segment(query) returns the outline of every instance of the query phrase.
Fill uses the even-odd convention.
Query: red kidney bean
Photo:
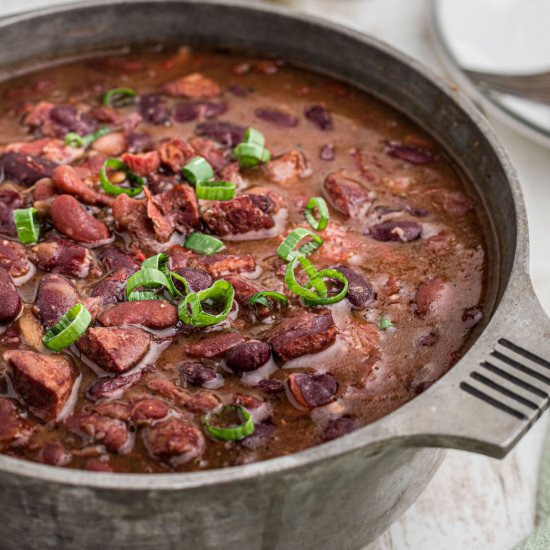
[[[211,382],[217,378],[217,373],[215,369],[204,365],[200,363],[182,363],[180,370],[181,378],[184,385],[189,384],[193,386],[204,386],[206,383]]]
[[[5,178],[28,186],[32,185],[42,178],[51,176],[53,171],[57,164],[43,158],[17,152],[7,152],[0,155],[0,172]]]
[[[69,195],[61,195],[53,201],[51,208],[51,218],[56,229],[61,233],[76,241],[93,244],[108,239],[110,235],[109,231],[105,225],[88,213],[80,203],[73,197]]]
[[[22,303],[19,294],[14,285],[8,272],[4,268],[0,267],[0,324],[11,322],[16,318],[21,310]]]
[[[435,160],[434,156],[431,152],[396,141],[390,141],[385,149],[385,151],[389,156],[403,160],[411,164],[418,165],[428,164]]]
[[[162,300],[139,300],[128,302],[120,303],[109,309],[101,313],[97,318],[98,322],[107,327],[131,324],[137,324],[154,329],[164,329],[176,325],[178,321],[177,309],[171,304]]]
[[[228,147],[234,147],[244,139],[245,127],[231,122],[223,121],[213,120],[211,121],[206,121],[198,124],[195,130],[196,135],[209,138],[219,143]]]
[[[145,122],[157,125],[168,123],[170,113],[168,108],[165,104],[163,98],[157,94],[144,94],[139,97],[138,102],[138,109]]]
[[[57,105],[49,111],[49,117],[53,128],[58,137],[63,138],[69,132],[74,132],[82,136],[92,133],[97,129],[97,123],[92,116],[87,113],[83,113],[70,105]]]
[[[246,448],[251,449],[256,449],[260,447],[265,444],[268,439],[272,436],[277,427],[272,424],[264,422],[255,425],[254,433],[245,438],[241,441],[241,445]]]
[[[373,303],[376,298],[376,294],[374,290],[364,277],[355,271],[345,266],[337,266],[335,269],[342,273],[347,278],[349,287],[347,297],[348,301],[354,306],[358,308],[364,308]]]
[[[284,386],[282,382],[278,380],[274,379],[263,379],[258,382],[257,388],[267,394],[275,394],[284,391]]]
[[[64,466],[70,461],[70,455],[59,441],[55,441],[50,441],[45,443],[39,451],[37,457],[38,462],[39,462],[53,466]]]
[[[371,226],[366,233],[375,240],[384,242],[393,241],[409,242],[417,239],[421,236],[422,230],[422,225],[414,221],[400,220],[391,220]]]
[[[36,305],[39,311],[39,319],[46,330],[52,327],[60,318],[64,314],[79,301],[78,294],[73,284],[64,276],[57,274],[48,274],[41,279],[38,285],[36,300]]]
[[[308,408],[312,408],[322,406],[332,401],[335,397],[338,390],[339,384],[333,376],[327,373],[316,373],[312,374],[306,373],[294,373],[289,376],[289,388],[296,401],[301,405]]]
[[[263,342],[255,340],[250,340],[236,345],[228,352],[225,359],[226,363],[234,372],[238,373],[254,371],[264,365],[269,359],[271,355],[271,349],[269,345]]]
[[[318,127],[322,131],[332,130],[334,126],[330,112],[322,105],[314,105],[305,109],[305,117]]]
[[[208,273],[200,269],[186,268],[176,269],[176,273],[184,278],[188,283],[190,291],[194,293],[208,288],[212,285],[213,279]],[[180,292],[184,292],[183,284],[176,279],[174,279],[175,286]]]
[[[96,401],[102,399],[114,399],[119,397],[124,391],[138,382],[142,377],[144,371],[139,371],[125,376],[105,377],[97,380],[91,384],[86,393],[86,397],[92,401]]]
[[[326,161],[331,161],[335,159],[335,149],[333,144],[331,143],[325,143],[321,148],[319,154],[320,159]]]
[[[22,208],[24,204],[20,193],[14,189],[7,187],[0,189],[0,233],[12,236],[16,235],[15,223],[13,217],[13,211],[16,209]]]
[[[270,108],[257,108],[254,113],[256,117],[267,122],[283,127],[294,127],[298,126],[299,121],[297,117],[285,112]]]
[[[125,135],[126,144],[128,152],[133,153],[143,152],[152,148],[153,144],[152,138],[147,134],[143,133],[131,132]]]
[[[351,418],[347,417],[339,417],[341,418],[332,419],[328,422],[322,435],[322,439],[325,441],[329,441],[340,437],[349,433],[353,431],[357,428],[357,424],[355,420]]]

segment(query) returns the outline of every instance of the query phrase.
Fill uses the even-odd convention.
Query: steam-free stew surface
[[[0,318],[0,450],[8,455],[60,466],[118,472],[167,472],[225,467],[293,453],[334,438],[379,419],[429,387],[460,358],[485,309],[486,248],[480,207],[464,186],[464,176],[426,133],[394,110],[356,89],[280,61],[180,49],[176,51],[144,51],[118,57],[100,57],[50,67],[1,85],[0,152]],[[217,279],[229,280],[236,292],[232,311],[222,323],[195,329],[177,319],[177,300],[126,302],[125,283],[145,259],[162,251],[170,256],[170,268],[184,276],[194,291],[209,287]],[[284,281],[286,263],[275,252],[283,240],[297,226],[312,229],[303,216],[310,197],[325,197],[331,214],[327,228],[317,232],[325,242],[307,258],[318,269],[338,267],[351,284],[348,296],[332,306],[307,307]],[[230,201],[195,201],[195,191],[181,174],[181,167],[197,154],[210,162],[220,179],[237,183],[237,198]],[[248,438],[227,442],[210,437],[203,423],[206,414],[225,405],[243,405],[252,415],[256,430]],[[77,344],[57,353],[43,347],[42,336],[74,304],[83,303],[94,317],[91,326]],[[146,181],[147,193],[134,197],[105,195],[99,182],[99,171],[107,158],[120,158]],[[263,132],[272,161],[253,168],[240,168],[231,153],[249,126]],[[14,208],[37,208],[42,226],[39,244],[19,245],[12,218]],[[181,246],[193,231],[216,235],[226,248],[208,257]],[[137,102],[114,108],[101,106],[102,94],[120,86],[137,90]],[[290,305],[250,306],[247,298],[263,288],[287,295]],[[67,132],[88,135],[106,126],[110,131],[86,149],[65,145]],[[113,182],[122,181],[124,174],[109,172]],[[296,268],[297,280],[306,283],[302,270]]]

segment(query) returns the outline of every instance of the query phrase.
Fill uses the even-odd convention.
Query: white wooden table
[[[539,459],[548,419],[544,417],[503,462],[451,450],[429,487],[411,509],[383,535],[364,550],[505,550],[511,548],[532,530],[535,514],[535,500]],[[426,0],[287,0],[297,9],[345,24],[380,38],[430,66],[438,72],[442,72],[428,37]],[[550,203],[550,152],[495,123],[498,133],[509,150],[519,172],[524,190],[530,222],[531,240],[531,271],[536,290],[544,306],[550,312],[550,228],[548,209]],[[0,15],[40,6],[62,3],[64,0],[0,0]]]

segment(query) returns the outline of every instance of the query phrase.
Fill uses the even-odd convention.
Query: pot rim
[[[362,428],[339,438],[293,454],[243,465],[195,472],[152,474],[107,473],[54,467],[0,454],[0,473],[34,478],[60,484],[109,490],[179,490],[231,483],[314,465],[368,447],[370,453],[382,451],[386,446],[383,440],[398,435],[392,427],[392,419],[397,413],[406,414],[410,408],[430,399],[432,386],[420,395],[409,401],[391,413]],[[447,81],[425,65],[378,39],[345,26],[314,16],[294,11],[289,8],[242,0],[132,0],[132,4],[149,4],[161,1],[177,4],[208,4],[222,8],[234,6],[247,11],[261,11],[267,15],[274,14],[313,24],[328,31],[339,33],[381,51],[417,72],[426,79],[451,101],[458,105],[475,124],[485,137],[498,158],[508,181],[517,217],[517,238],[512,271],[500,303],[495,306],[494,314],[498,310],[506,294],[512,278],[528,272],[529,250],[527,217],[523,197],[516,172],[504,147],[485,117],[463,93],[451,87]],[[62,15],[68,12],[97,6],[129,3],[130,0],[89,0],[78,4],[70,3],[22,12],[0,19],[0,28],[39,16],[54,14]],[[466,367],[465,360],[468,356],[471,347],[461,360],[451,368],[449,372]],[[490,329],[490,322],[475,340]],[[445,375],[433,385],[436,387]]]

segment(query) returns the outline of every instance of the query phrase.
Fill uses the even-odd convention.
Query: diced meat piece
[[[206,384],[214,382],[219,376],[215,369],[202,364],[193,362],[194,363],[183,363],[180,368],[181,381],[184,386],[188,384],[195,386],[200,386],[204,387]]]
[[[65,424],[69,430],[83,438],[101,442],[108,451],[123,454],[127,453],[131,450],[132,438],[126,423],[120,420],[107,417],[91,413],[93,414],[74,414],[65,421]]]
[[[86,397],[92,401],[96,401],[102,399],[115,399],[120,398],[124,394],[125,390],[137,383],[143,376],[143,371],[141,370],[124,376],[106,377],[100,378],[90,385],[86,393]]]
[[[319,158],[324,161],[332,161],[334,160],[336,155],[335,152],[335,148],[333,144],[331,143],[325,143],[320,149],[319,154]]]
[[[48,118],[41,126],[42,133],[45,135],[55,136],[63,139],[67,133],[73,132],[83,136],[93,133],[97,130],[97,122],[90,114],[77,109],[71,105],[55,105],[49,112]]]
[[[308,177],[312,174],[312,170],[304,154],[300,151],[292,150],[270,161],[265,167],[265,171],[268,178],[272,181],[284,187],[290,187],[296,179],[304,179]]]
[[[324,182],[323,188],[325,196],[336,210],[348,217],[355,217],[369,208],[372,202],[371,193],[358,182],[340,173],[332,173],[327,176]]]
[[[334,126],[333,123],[331,113],[322,105],[313,105],[305,109],[304,113],[306,118],[319,128],[320,130],[325,131],[332,130]]]
[[[180,173],[183,167],[195,156],[195,152],[189,144],[178,138],[174,138],[161,142],[157,147],[161,164],[165,167],[169,168],[173,173]]]
[[[16,189],[12,188],[7,185],[3,185],[0,189],[0,233],[10,236],[16,236],[17,233],[13,216],[13,211],[24,207],[24,203],[20,193]]]
[[[235,234],[246,233],[250,231],[266,230],[274,227],[275,223],[272,217],[264,212],[253,203],[249,196],[244,195],[227,201],[211,201],[205,208],[202,215],[204,221],[212,233],[216,235],[223,236],[230,234]]]
[[[134,239],[133,245],[138,248],[151,249],[155,250],[156,237],[151,220],[147,216],[147,205],[145,200],[139,200],[131,198],[124,194],[120,194],[114,201],[112,207],[113,216],[118,230],[122,232],[125,231]]]
[[[368,235],[378,241],[386,242],[390,241],[406,243],[420,238],[422,231],[422,225],[414,221],[402,220],[388,220],[388,221],[373,225],[368,230]]]
[[[144,191],[146,199],[146,210],[148,218],[151,220],[156,237],[159,242],[167,242],[175,229],[170,223],[168,219],[164,216],[160,209],[154,201],[153,196],[149,188],[145,186]]]
[[[234,147],[239,143],[243,141],[246,127],[227,121],[222,121],[214,120],[212,121],[206,121],[197,125],[195,132],[198,136],[209,138],[227,147]]]
[[[196,358],[215,358],[223,356],[232,348],[246,339],[238,333],[220,333],[209,336],[203,337],[198,341],[190,343],[185,346],[185,351],[189,357]]]
[[[25,444],[28,440],[32,432],[20,415],[16,403],[11,399],[4,397],[0,397],[0,450],[5,450],[8,446],[16,447]]]
[[[169,406],[163,401],[156,398],[145,398],[139,400],[133,404],[131,411],[131,420],[138,425],[149,424],[153,421],[157,421],[166,417],[169,413]]]
[[[153,329],[164,329],[176,325],[178,321],[178,316],[176,307],[166,301],[160,300],[135,300],[133,301],[120,303],[100,314],[97,319],[101,324],[108,327],[115,326],[132,324],[141,325]]]
[[[109,157],[117,157],[126,151],[127,145],[125,137],[122,132],[110,132],[96,139],[91,146],[92,149],[101,153]]]
[[[69,397],[73,382],[73,376],[71,362],[66,356],[58,355],[44,355],[30,351],[10,350],[3,353],[4,360],[8,362],[12,370],[12,380],[15,389],[31,412],[40,419],[46,422],[54,420],[58,417]]]
[[[0,324],[5,324],[14,320],[20,313],[22,305],[21,299],[14,285],[8,272],[4,268],[0,267]]]
[[[227,165],[231,163],[231,159],[230,152],[219,148],[213,141],[200,137],[195,137],[190,140],[189,143],[197,155],[206,159],[212,166],[215,172],[221,172]]]
[[[434,155],[429,151],[409,145],[404,144],[398,141],[390,141],[385,149],[385,153],[390,156],[407,162],[414,165],[424,165],[433,162],[435,159]]]
[[[172,96],[181,96],[193,98],[213,97],[221,94],[221,87],[213,80],[200,73],[192,73],[185,76],[180,77],[172,81],[167,83],[163,86],[162,91]]]
[[[185,235],[193,229],[199,229],[201,224],[200,213],[195,193],[192,188],[186,185],[177,185],[170,190],[156,195],[152,197],[152,201],[156,205],[171,227]]]
[[[111,328],[95,327],[87,330],[85,334],[77,343],[78,348],[103,369],[115,373],[124,373],[138,364],[149,350],[151,339],[149,334],[139,328]]]
[[[344,275],[348,281],[348,290],[347,299],[355,308],[364,308],[372,304],[376,298],[376,294],[374,290],[364,277],[355,271],[345,266],[336,266],[336,269]]]
[[[170,113],[168,108],[159,94],[144,94],[139,97],[138,102],[139,113],[143,119],[144,122],[157,125],[165,124],[169,121]]]
[[[6,146],[5,152],[16,152],[37,157],[41,157],[46,160],[61,164],[66,164],[71,163],[80,158],[84,155],[84,148],[67,146],[63,140],[53,138],[43,138],[35,140],[23,142],[14,142]]]
[[[90,272],[90,268],[92,264],[92,257],[88,248],[63,240],[41,242],[31,249],[33,255],[32,258],[35,264],[43,271],[49,271],[77,278],[86,278]]]
[[[292,114],[288,112],[277,109],[269,108],[258,108],[253,112],[257,118],[281,127],[292,128],[298,126],[299,122],[298,118]]]
[[[475,205],[475,201],[463,193],[458,191],[453,192],[446,192],[443,197],[442,206],[445,211],[452,216],[460,216],[464,215],[473,209]]]
[[[124,153],[121,158],[131,170],[139,176],[146,177],[157,171],[160,166],[160,157],[158,151],[151,151],[146,153],[139,153],[135,154],[131,153]]]
[[[98,253],[98,256],[108,272],[115,272],[121,270],[123,270],[130,274],[132,274],[138,270],[139,270],[140,266],[133,257],[125,252],[121,249],[115,246],[103,246]]]
[[[107,240],[110,236],[110,233],[106,226],[87,212],[84,208],[75,198],[70,195],[59,195],[53,202],[51,208],[51,215],[52,221],[56,229],[61,233],[78,242],[94,244]]]
[[[204,451],[206,443],[204,437],[199,429],[186,421],[176,418],[172,418],[166,421],[147,428],[143,432],[143,441],[150,455],[155,458],[171,463],[173,465],[181,465],[200,457]]]
[[[169,256],[170,264],[170,269],[173,271],[183,268],[187,267],[189,261],[199,257],[196,253],[179,245],[174,245],[167,252]]]
[[[131,408],[129,404],[117,401],[104,401],[99,403],[94,406],[93,411],[99,415],[117,419],[126,422],[130,421]],[[129,378],[133,375],[129,375],[128,378]]]
[[[220,405],[220,401],[212,392],[204,391],[197,393],[189,393],[178,387],[168,380],[160,378],[154,378],[146,385],[149,389],[176,403],[194,413],[207,412],[214,409]]]
[[[276,426],[270,423],[262,422],[263,423],[256,424],[255,427],[254,433],[249,436],[245,438],[241,441],[241,445],[245,448],[255,450],[266,444],[276,430]]]
[[[236,373],[250,372],[256,370],[269,361],[271,354],[271,350],[269,345],[263,342],[256,340],[250,340],[236,345],[229,350],[225,359],[228,367]]]
[[[267,290],[266,288],[251,280],[237,275],[229,275],[224,278],[233,286],[235,293],[235,299],[238,303],[241,309],[248,314],[252,314],[256,317],[261,319],[271,315],[270,309],[260,304],[252,305],[249,304],[249,299],[256,293]]]
[[[117,110],[108,106],[100,105],[101,106],[96,106],[90,109],[89,113],[93,118],[99,122],[104,123],[115,124],[119,124],[121,120],[121,117]]]
[[[290,391],[297,402],[302,406],[308,408],[312,408],[325,405],[333,400],[338,390],[339,385],[337,381],[331,374],[325,373],[316,373],[312,374],[308,373],[294,373],[289,376],[288,381]]]
[[[8,271],[12,277],[16,278],[27,274],[30,268],[30,264],[28,260],[25,248],[19,243],[14,241],[0,240],[0,266]]]
[[[205,270],[215,278],[232,273],[253,272],[256,268],[254,257],[250,255],[239,256],[235,255],[213,254],[213,255],[194,258],[189,262],[192,267],[197,267]]]
[[[268,214],[276,214],[284,205],[282,197],[277,193],[269,188],[259,186],[261,187],[255,187],[247,190],[245,194],[250,197],[254,204],[263,211]]]
[[[286,361],[307,354],[316,353],[323,350],[334,342],[336,338],[336,329],[332,315],[329,310],[324,309],[316,313],[304,312],[300,315],[283,322],[276,329],[274,334],[271,339],[271,344],[274,352],[281,360]]]
[[[40,127],[49,119],[51,110],[55,107],[54,103],[47,101],[39,101],[39,102],[31,106],[26,115],[24,121],[24,123],[32,128],[36,128]]]
[[[244,188],[247,184],[240,172],[240,166],[238,162],[232,162],[223,168],[220,175],[220,179],[223,181],[227,181],[235,184],[238,190]]]
[[[38,310],[38,316],[43,327],[47,330],[57,323],[61,317],[71,308],[78,303],[79,297],[74,285],[65,277],[59,274],[47,274],[39,281],[36,298],[36,307]]]
[[[339,418],[331,419],[327,424],[322,435],[323,441],[329,441],[343,436],[357,429],[357,422],[353,419],[349,417],[341,417]]]
[[[438,277],[426,279],[418,286],[415,296],[416,311],[419,316],[424,317],[429,313],[442,296],[445,290],[445,283],[442,278]]]
[[[179,275],[185,279],[192,294],[208,288],[212,286],[213,280],[211,276],[205,271],[199,269],[187,268],[181,268],[174,271]],[[182,283],[174,279],[174,283],[177,289],[181,292],[185,290]]]
[[[13,181],[28,186],[32,185],[39,180],[45,177],[51,177],[53,171],[57,163],[38,157],[16,152],[7,152],[0,155],[0,173],[3,173],[4,179]]]
[[[58,467],[65,466],[70,461],[71,455],[65,449],[59,440],[53,440],[45,443],[40,449],[37,455],[36,460],[41,463]]]

